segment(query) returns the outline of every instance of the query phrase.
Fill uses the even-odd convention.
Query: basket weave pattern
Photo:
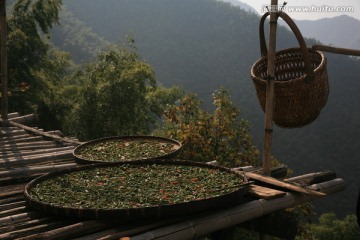
[[[329,93],[328,77],[326,68],[327,60],[321,52],[312,50],[311,48],[307,48],[303,46],[299,48],[290,48],[276,52],[275,63],[274,98],[273,120],[275,124],[281,127],[288,128],[302,127],[314,121],[319,115],[322,109],[326,104]],[[262,53],[263,57],[254,64],[251,69],[251,75],[261,107],[265,112],[266,98],[267,76],[267,55]],[[308,74],[306,68],[304,58],[304,48],[307,49],[308,56],[310,59],[311,68],[314,74],[314,78],[307,79]]]

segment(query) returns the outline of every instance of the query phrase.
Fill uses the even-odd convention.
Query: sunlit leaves
[[[182,158],[191,160],[202,161],[208,161],[217,160],[220,164],[229,166],[246,165],[246,164],[257,165],[257,156],[259,153],[258,149],[253,145],[249,124],[248,122],[240,118],[240,110],[231,102],[229,92],[222,88],[213,94],[213,102],[215,109],[212,114],[205,111],[200,108],[201,102],[195,95],[190,95],[186,96],[175,106],[169,108],[164,115],[165,120],[164,131],[166,136],[177,139],[183,143]]]

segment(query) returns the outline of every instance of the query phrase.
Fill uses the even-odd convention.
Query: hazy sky
[[[286,1],[288,9],[285,10],[288,15],[295,19],[305,19],[310,20],[322,18],[329,18],[340,15],[344,14],[349,15],[360,20],[360,0],[282,0],[278,0],[278,4],[281,5]],[[263,5],[270,5],[271,0],[238,0],[245,3],[251,6],[260,13],[262,12]],[[310,12],[305,10],[307,9],[300,10],[300,8],[309,8]],[[296,11],[289,11],[291,7],[297,7],[292,9]]]

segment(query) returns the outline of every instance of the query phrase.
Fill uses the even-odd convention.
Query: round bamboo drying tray
[[[37,178],[30,182],[25,188],[24,194],[26,200],[31,207],[50,213],[63,216],[75,217],[91,219],[104,219],[109,218],[116,219],[120,222],[126,222],[141,219],[155,219],[172,216],[184,216],[215,208],[231,206],[243,200],[243,195],[249,190],[249,183],[246,177],[240,173],[227,168],[201,163],[188,161],[160,159],[161,160],[142,160],[130,162],[125,162],[85,165],[74,168],[57,171]],[[31,195],[31,191],[39,184],[45,181],[61,176],[75,172],[90,170],[90,169],[111,168],[122,165],[130,165],[136,168],[139,167],[153,164],[160,165],[197,167],[218,170],[227,174],[233,174],[241,179],[241,183],[224,194],[204,199],[199,199],[172,204],[157,205],[146,207],[122,208],[90,208],[66,207],[61,205],[44,202],[38,200]]]
[[[91,163],[122,162],[143,160],[164,159],[168,159],[173,158],[181,151],[182,145],[181,143],[175,140],[167,138],[162,137],[150,136],[116,136],[112,137],[109,137],[97,139],[84,143],[78,146],[73,150],[73,154],[76,159],[79,163]],[[130,142],[134,141],[155,142],[161,144],[170,144],[173,146],[171,151],[163,153],[156,154],[156,156],[140,156],[133,158],[128,158],[122,159],[119,157],[115,158],[113,157],[105,159],[107,157],[96,158],[92,158],[84,157],[81,153],[84,149],[108,142],[112,142],[113,141],[118,141],[123,143],[128,141]],[[118,148],[123,147],[122,145]]]

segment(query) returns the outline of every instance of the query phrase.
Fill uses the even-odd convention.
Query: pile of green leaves
[[[110,209],[117,209],[138,208],[180,203],[197,200],[210,198],[233,192],[239,189],[244,180],[237,175],[233,173],[213,168],[207,168],[195,166],[150,164],[148,165],[138,165],[124,164],[122,165],[90,169],[73,172],[42,181],[29,190],[30,197],[41,202],[58,206],[75,208]]]
[[[180,148],[179,146],[169,142],[160,141],[156,139],[147,139],[135,138],[133,139],[116,139],[103,141],[85,146],[81,148],[77,155],[82,158],[88,160],[93,161],[114,162],[118,161],[137,160],[142,159],[157,158],[173,152]]]

